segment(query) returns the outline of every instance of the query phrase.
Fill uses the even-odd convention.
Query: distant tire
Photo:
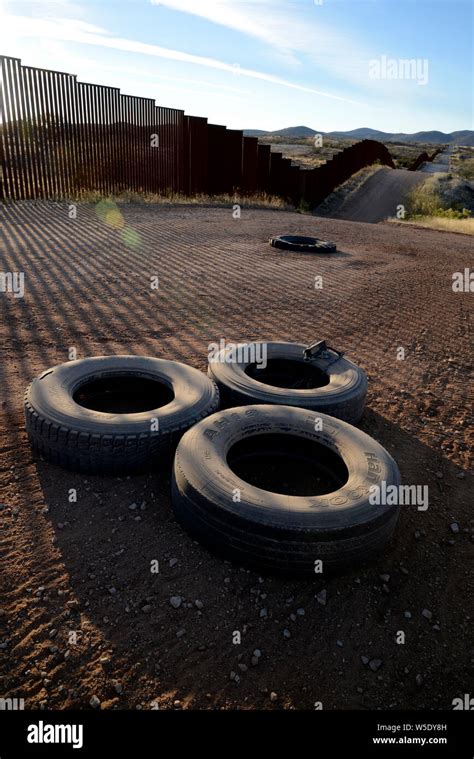
[[[346,358],[338,358],[334,353],[329,360],[319,357],[307,362],[303,359],[304,345],[294,343],[263,342],[247,344],[248,349],[242,348],[241,355],[249,358],[241,360],[226,361],[228,349],[223,349],[214,356],[208,367],[208,374],[218,385],[223,407],[264,403],[296,406],[312,410],[318,410],[353,424],[359,422],[364,410],[368,384],[364,371]],[[265,345],[267,366],[260,369],[250,357],[262,355]]]
[[[285,250],[292,250],[298,252],[331,253],[336,252],[337,248],[335,243],[312,237],[289,235],[283,235],[268,239],[270,243],[273,247]]]
[[[28,386],[24,401],[26,428],[33,449],[46,459],[65,468],[84,473],[101,474],[121,474],[138,472],[148,469],[162,457],[173,452],[182,433],[194,424],[219,408],[219,393],[214,383],[201,372],[181,363],[154,358],[137,356],[103,356],[68,362],[45,371]]]
[[[399,505],[372,505],[369,500],[370,486],[399,485],[400,475],[395,461],[379,443],[355,427],[323,414],[323,429],[316,431],[313,414],[301,409],[282,406],[252,406],[218,412],[191,428],[182,438],[177,448],[173,471],[172,498],[174,514],[183,527],[200,542],[223,558],[263,571],[296,575],[315,575],[315,561],[322,561],[324,573],[368,559],[383,550],[393,533],[399,514]],[[265,489],[254,484],[256,471],[259,479],[264,479]],[[292,495],[295,489],[304,491],[304,495]],[[321,476],[313,475],[316,465]],[[321,495],[312,495],[319,488]]]

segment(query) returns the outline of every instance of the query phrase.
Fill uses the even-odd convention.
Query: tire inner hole
[[[316,243],[317,239],[313,237],[303,236],[299,236],[285,235],[280,237],[283,241],[295,244],[312,245]]]
[[[73,399],[78,405],[91,410],[104,413],[114,413],[118,414],[139,413],[156,409],[165,406],[174,399],[174,392],[167,384],[154,379],[131,375],[102,377],[88,381],[77,388],[73,395]]]
[[[278,494],[297,496],[313,496],[322,495],[336,491],[348,481],[349,474],[343,459],[331,449],[307,438],[281,433],[250,436],[234,444],[227,453],[227,463],[232,472],[246,482],[261,489]]]
[[[256,363],[249,364],[245,369],[245,373],[253,379],[262,383],[282,388],[295,389],[310,389],[322,387],[328,385],[330,381],[329,376],[323,371],[313,364],[308,362],[285,359],[268,359],[266,367],[262,368]]]

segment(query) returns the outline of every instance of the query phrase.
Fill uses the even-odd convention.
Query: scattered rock
[[[412,615],[410,611],[405,611],[404,613],[404,617],[407,619],[411,619],[412,617]]]
[[[203,602],[200,600],[196,600],[195,603],[195,605],[198,610],[202,610],[204,606]]]
[[[390,575],[388,574],[383,574],[379,575],[379,578],[382,582],[387,583],[390,581]]]
[[[450,528],[452,532],[456,534],[460,532],[459,524],[456,522],[454,522],[450,524]]]
[[[276,692],[272,691],[270,694],[270,701],[275,702],[278,698],[278,696]]]
[[[291,638],[291,633],[289,629],[285,628],[283,631],[283,636],[288,639]]]
[[[367,665],[369,662],[370,658],[362,654],[361,659],[362,663],[365,665]]]
[[[95,709],[100,707],[101,703],[99,699],[96,695],[93,695],[89,703],[91,707]]]
[[[169,565],[171,568],[175,566],[178,562],[178,559],[176,558],[171,558],[169,561]]]
[[[379,670],[383,663],[383,661],[379,659],[373,659],[369,661],[369,666],[371,670],[375,672]]]
[[[176,634],[176,637],[179,638],[183,637],[186,633],[186,631],[183,627],[182,629],[178,630]]]
[[[305,614],[305,609],[303,608],[299,608],[296,610],[296,614],[299,616],[304,616]]]
[[[423,609],[422,614],[422,616],[428,620],[431,620],[433,615],[432,616],[432,612],[427,609]]]
[[[170,598],[170,604],[173,608],[177,609],[181,606],[182,602],[182,598],[179,596],[174,596]]]
[[[260,612],[259,614],[260,618],[267,618],[268,616],[268,612],[266,608],[262,608],[261,610],[260,608]]]
[[[328,590],[324,589],[315,595],[316,599],[321,605],[325,606],[327,602],[327,591]]]
[[[417,686],[420,687],[423,685],[423,678],[421,674],[417,674],[415,680]]]
[[[137,509],[138,508],[138,504],[136,503],[131,503],[128,508],[133,511]]]

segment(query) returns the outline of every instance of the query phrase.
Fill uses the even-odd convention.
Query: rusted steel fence
[[[244,137],[242,131],[208,123],[206,118],[186,116],[183,111],[159,106],[151,99],[120,94],[119,89],[76,81],[75,75],[22,65],[19,59],[0,56],[0,118],[1,200],[73,198],[92,191],[106,195],[126,192],[166,194],[172,193],[197,194],[265,193],[279,196],[295,204],[303,200],[312,206],[317,205],[339,184],[363,167],[377,161],[394,167],[389,151],[379,142],[365,140],[346,149],[322,166],[312,169],[299,168],[267,145],[261,145],[256,138]]]

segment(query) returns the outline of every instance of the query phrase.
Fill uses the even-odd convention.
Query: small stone
[[[339,647],[343,647],[343,645],[344,645],[342,640],[336,640],[336,645]]]
[[[67,648],[64,652],[63,657],[65,660],[69,659],[70,655],[70,650],[68,649]]]
[[[54,645],[52,646],[50,646],[49,649],[50,653],[53,654],[57,653],[59,649],[58,650],[58,646]]]
[[[170,604],[173,608],[177,609],[181,606],[182,602],[182,598],[179,596],[174,596],[170,598]]]
[[[375,672],[379,670],[383,663],[383,661],[379,659],[373,659],[369,661],[369,666],[371,670]]]
[[[133,511],[137,509],[138,508],[138,504],[136,503],[131,503],[128,508]]]
[[[443,477],[443,473],[441,471],[437,471],[436,473],[436,477],[439,479],[442,479]]]
[[[381,574],[379,577],[379,578],[382,582],[387,583],[390,581],[390,575],[388,574]]]
[[[239,668],[242,672],[246,672],[248,670],[248,666],[247,665],[243,663],[239,663],[238,666]]]
[[[299,608],[296,610],[296,614],[299,616],[304,616],[305,614],[305,609],[303,608]]]
[[[143,613],[147,614],[151,612],[152,608],[150,604],[145,604],[141,609]]]
[[[283,631],[283,636],[287,639],[291,638],[291,633],[289,629],[285,628]]]
[[[316,599],[321,605],[325,606],[327,602],[327,591],[328,590],[324,589],[315,595]]]
[[[369,662],[369,657],[362,655],[361,658],[362,663],[365,665],[367,665]]]
[[[268,617],[268,613],[266,608],[262,608],[259,614],[260,618],[266,618]]]
[[[196,608],[200,610],[202,610],[204,606],[203,602],[200,600],[196,600],[195,603]]]
[[[123,688],[122,684],[118,681],[113,681],[113,685],[115,692],[119,695],[121,695],[123,692]]]
[[[182,629],[178,630],[176,634],[176,637],[179,638],[183,637],[186,633],[186,631],[183,627]]]
[[[270,694],[270,701],[275,702],[278,698],[278,696],[276,692],[272,691]]]
[[[261,651],[259,649],[255,649],[253,652],[253,656],[257,658],[257,659],[261,657]]]
[[[96,695],[93,695],[89,703],[91,707],[95,709],[100,707],[101,703],[99,699]]]
[[[407,619],[411,619],[412,617],[412,615],[410,611],[405,611],[404,613],[404,617]]]
[[[257,666],[259,662],[259,658],[255,656],[252,656],[251,658],[251,662],[252,666]]]
[[[49,635],[50,638],[54,638],[57,634],[57,629],[54,628],[50,630]]]
[[[431,620],[433,615],[432,616],[432,612],[427,609],[423,609],[422,614],[422,616],[428,620]]]
[[[169,560],[169,564],[170,568],[174,567],[178,562],[178,559],[176,558],[172,558]]]
[[[178,708],[177,709],[181,708],[181,701],[177,699],[173,701],[173,704],[174,708]]]
[[[461,471],[462,472],[460,472],[455,476],[459,479],[464,479],[466,475],[465,474],[465,473]]]
[[[456,534],[460,532],[459,524],[455,522],[454,522],[450,524],[450,528],[452,532]]]
[[[415,680],[417,686],[420,687],[422,686],[423,682],[423,678],[421,674],[417,674]]]

